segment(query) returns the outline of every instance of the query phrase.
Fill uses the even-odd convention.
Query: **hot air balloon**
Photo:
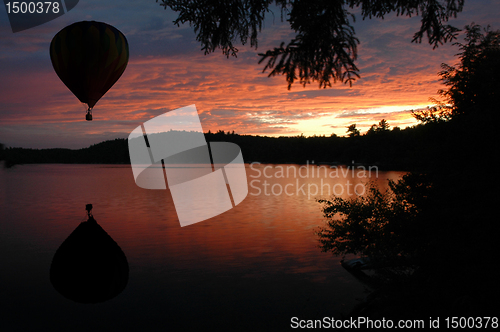
[[[128,44],[126,38],[119,30],[105,23],[92,21],[83,21],[69,25],[57,33],[52,40],[50,47],[50,56],[55,71],[62,81],[82,103],[87,104],[88,108],[85,120],[92,121],[92,109],[99,99],[110,89],[123,73],[127,65],[129,54]]]

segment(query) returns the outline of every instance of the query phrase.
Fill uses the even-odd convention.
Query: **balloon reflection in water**
[[[50,271],[50,279],[54,288],[65,297],[80,303],[97,303],[106,301],[115,297],[123,291],[128,283],[129,269],[126,256],[118,245],[95,220],[91,213],[92,206],[87,204],[88,220],[80,224],[61,245],[54,255]]]

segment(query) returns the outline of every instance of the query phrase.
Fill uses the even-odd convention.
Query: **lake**
[[[22,165],[0,170],[0,330],[12,331],[70,331],[139,331],[192,330],[277,331],[290,329],[291,318],[307,319],[342,318],[366,295],[366,288],[340,266],[340,258],[320,251],[314,230],[325,224],[317,198],[327,198],[332,192],[345,197],[361,192],[364,184],[370,179],[385,187],[388,179],[398,179],[403,172],[363,171],[312,165],[287,165],[245,164],[250,191],[244,201],[226,213],[186,227],[180,227],[169,190],[147,190],[136,187],[130,165],[77,165],[45,164],[41,165]],[[88,202],[94,205],[93,214],[98,223],[125,252],[129,267],[128,285],[119,295],[103,303],[83,304],[66,299],[51,284],[49,274],[52,258],[61,244],[86,217],[85,206]]]

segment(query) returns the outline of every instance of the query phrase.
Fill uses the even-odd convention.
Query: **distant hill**
[[[76,164],[93,164],[91,163],[105,164],[130,163],[128,152],[127,139],[116,139],[99,143],[86,148],[76,150],[59,148],[43,149],[11,148],[4,149],[3,156],[7,167],[17,164],[59,163]]]

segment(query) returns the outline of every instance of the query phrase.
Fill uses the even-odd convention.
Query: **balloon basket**
[[[86,120],[88,121],[92,121],[92,114],[90,110],[88,112],[87,110],[86,116]]]

